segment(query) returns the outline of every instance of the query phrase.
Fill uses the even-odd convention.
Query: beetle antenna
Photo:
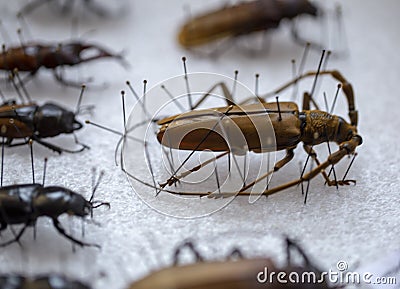
[[[2,143],[1,160],[1,180],[0,187],[3,187],[3,183],[4,167],[4,155],[5,139],[3,135],[2,138]]]
[[[35,180],[34,165],[33,150],[33,140],[31,139],[29,139],[30,154],[31,158],[31,162],[32,174],[33,184],[35,184]]]
[[[81,106],[81,104],[86,86],[85,84],[82,84],[80,93],[76,107],[75,112],[75,114],[79,114]]]
[[[342,86],[340,83],[337,86],[337,88],[335,96],[330,110],[330,114],[332,114],[335,106],[336,105],[336,101],[340,90]]]
[[[45,180],[47,168],[47,161],[49,160],[46,158],[48,157],[44,158],[44,162],[43,175],[42,185],[44,188],[45,182]]]
[[[232,95],[232,99],[234,99],[234,96],[236,91],[238,76],[239,71],[237,70],[235,70],[234,73],[234,79],[231,95]]]
[[[25,95],[29,103],[32,103],[32,100],[21,78],[20,77],[19,72],[17,68],[16,67],[13,71],[13,75],[15,75],[21,88]]]
[[[96,191],[100,183],[102,178],[104,175],[104,171],[101,171],[97,180],[97,181],[94,186],[92,190],[92,194],[89,200],[89,203],[93,203],[93,199]]]
[[[315,75],[314,80],[311,91],[310,96],[310,98],[311,100],[315,91],[316,86],[319,74],[320,74],[321,68],[325,55],[326,50],[322,50],[322,52],[320,60],[317,71]]]
[[[276,96],[276,101],[278,110],[279,116],[278,120],[281,121],[282,119],[280,107],[279,100],[279,96]]]
[[[185,110],[181,104],[177,101],[171,93],[165,86],[166,85],[161,85],[161,87],[172,101],[173,101],[174,105],[175,103],[179,109],[183,112],[185,112]]]
[[[342,179],[342,181],[344,181],[348,173],[349,172],[352,165],[355,159],[355,157],[359,154],[355,153],[354,154],[354,155],[344,175]]]
[[[182,59],[184,71],[185,76],[184,76],[187,92],[188,100],[190,109],[192,110],[193,108],[192,99],[189,84],[187,72],[186,59],[186,57],[182,57]]]

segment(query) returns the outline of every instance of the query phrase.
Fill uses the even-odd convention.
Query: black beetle
[[[66,233],[58,219],[59,216],[66,214],[83,218],[93,213],[93,209],[103,205],[110,207],[109,203],[97,201],[93,200],[95,192],[103,175],[103,171],[92,191],[91,199],[87,200],[81,195],[67,188],[59,186],[45,186],[41,184],[21,184],[6,186],[0,188],[0,231],[5,230],[8,225],[23,224],[22,229],[16,234],[15,238],[0,245],[0,248],[19,241],[25,230],[29,226],[34,226],[39,217],[46,216],[52,219],[54,226],[60,234],[79,246],[92,246],[99,247],[98,245],[86,243],[76,239],[70,235]]]
[[[18,104],[14,101],[10,101],[3,103],[0,107],[0,137],[3,137],[3,143],[9,147],[24,145],[31,139],[52,150],[59,153],[65,152],[74,153],[80,152],[89,147],[79,142],[75,136],[75,143],[79,144],[81,148],[77,150],[69,150],[49,143],[42,140],[43,138],[52,137],[62,134],[72,134],[77,130],[81,129],[83,125],[75,118],[80,111],[80,104],[85,87],[83,85],[76,112],[71,111],[60,106],[60,105],[48,102],[42,105],[39,105],[31,101],[22,104]],[[17,143],[11,143],[15,139],[25,139],[21,142]]]
[[[90,289],[91,287],[79,281],[69,279],[61,275],[54,274],[37,276],[35,277],[27,277],[17,274],[5,274],[0,276],[0,289],[33,289],[37,288],[44,289]]]

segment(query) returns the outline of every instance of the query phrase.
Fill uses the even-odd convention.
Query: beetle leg
[[[96,244],[94,244],[86,243],[76,239],[70,235],[66,233],[64,228],[62,227],[60,223],[57,219],[53,219],[53,224],[57,231],[66,238],[68,239],[75,244],[76,244],[82,247],[95,247],[100,249],[100,246]]]
[[[23,227],[20,231],[15,237],[15,238],[11,240],[4,243],[0,244],[0,247],[4,247],[9,245],[15,242],[19,242],[19,240],[23,234],[28,225],[26,224],[25,223]]]
[[[258,194],[254,192],[246,192],[242,191],[234,193],[216,193],[218,194],[204,192],[190,193],[180,192],[175,194],[186,195],[194,195],[207,196],[212,198],[215,197],[229,197],[241,195],[266,195],[264,196],[272,195],[279,192],[302,183],[302,182],[311,180],[312,179],[323,171],[328,167],[336,164],[340,161],[346,156],[354,152],[357,146],[361,144],[361,140],[359,136],[352,137],[352,139],[341,144],[338,150],[330,155],[325,162],[321,163],[316,167],[306,174],[304,174],[301,178],[291,181],[287,183],[264,191]],[[339,181],[331,181],[327,184],[331,186],[340,185],[349,185],[351,181],[341,180]]]
[[[73,133],[74,140],[76,144],[82,146],[82,150],[89,149],[91,148],[89,146],[84,144],[80,142],[79,141],[75,133]]]
[[[226,102],[228,106],[231,105],[236,105],[233,99],[233,97],[231,93],[228,88],[224,82],[219,82],[211,87],[202,97],[201,99],[197,101],[193,107],[193,109],[195,109],[202,103],[206,100],[208,96],[210,96],[215,89],[219,87],[221,87]]]
[[[57,71],[55,68],[53,71],[53,74],[56,80],[62,84],[66,86],[78,88],[80,88],[82,87],[82,83],[80,83],[64,79],[64,78],[61,72],[57,72]]]
[[[50,143],[46,142],[35,136],[36,137],[32,137],[33,141],[34,140],[40,144],[60,154],[63,152],[72,153],[77,153],[81,152],[87,148],[83,146],[81,149],[77,150],[71,150],[65,149],[63,148]]]
[[[166,183],[160,184],[161,187],[165,187],[166,185],[170,186],[178,182],[182,179],[186,177],[192,173],[197,171],[204,167],[210,163],[230,153],[229,151],[225,152],[224,152],[215,157],[211,158],[188,170],[180,174],[169,180]]]
[[[179,264],[179,259],[181,252],[184,248],[188,248],[194,255],[196,258],[196,262],[202,262],[204,259],[201,255],[197,250],[194,245],[191,241],[186,241],[178,247],[177,248],[175,251],[174,256],[174,263],[173,263],[175,266]]]
[[[321,51],[324,49],[323,45],[311,42],[307,40],[306,40],[300,36],[296,27],[296,23],[294,22],[293,21],[291,28],[291,34],[295,42],[302,46],[309,45],[310,45],[311,48],[317,50],[317,51]]]
[[[349,185],[350,183],[354,183],[355,185],[356,181],[354,180],[341,180],[339,181],[335,180],[331,180],[325,170],[321,170],[321,172],[320,172],[324,178],[326,182],[329,186],[344,185]],[[311,146],[305,145],[303,147],[307,154],[309,154],[318,166],[321,164],[314,149]]]
[[[243,187],[240,191],[241,192],[243,192],[253,186],[260,181],[264,179],[270,175],[276,172],[284,166],[293,159],[294,155],[294,151],[295,147],[289,149],[288,150],[287,148],[285,157],[276,163],[273,169],[269,171],[254,181],[247,185]]]
[[[102,17],[107,17],[109,14],[107,10],[102,6],[98,4],[97,4],[92,0],[84,0],[84,2],[85,6],[86,6],[94,12],[97,16]]]
[[[9,139],[9,140],[5,142],[5,145],[8,147],[13,147],[25,145],[29,143],[29,140],[24,141],[22,142],[16,143],[12,143],[13,139]]]

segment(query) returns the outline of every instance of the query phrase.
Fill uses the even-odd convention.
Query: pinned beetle
[[[237,249],[233,250],[227,261],[206,261],[195,248],[191,242],[186,242],[176,249],[173,266],[155,272],[132,284],[128,289],[148,289],[152,288],[165,289],[169,288],[180,289],[207,289],[211,288],[216,289],[224,288],[235,289],[246,289],[267,288],[274,289],[297,288],[301,289],[312,288],[318,289],[329,288],[338,288],[327,284],[323,274],[316,266],[312,264],[307,256],[301,247],[297,245],[294,241],[287,239],[287,264],[283,267],[278,266],[271,258],[262,257],[249,259],[243,258],[243,254]],[[186,247],[191,251],[196,259],[196,263],[185,265],[179,265],[179,260],[182,249]],[[295,249],[304,260],[302,265],[293,264],[291,258],[291,248]],[[293,278],[289,278],[289,274],[294,275],[293,273],[299,273],[295,276],[304,276],[301,274],[307,274],[307,279],[294,280]],[[269,276],[263,275],[267,267]],[[278,282],[282,280],[287,282]],[[272,276],[272,280],[268,278]]]
[[[56,44],[32,43],[27,43],[17,47],[11,47],[7,49],[3,44],[3,50],[0,56],[0,70],[13,71],[16,69],[21,72],[29,72],[29,77],[34,77],[41,67],[53,70],[53,73],[57,81],[69,86],[76,86],[81,85],[71,81],[65,80],[61,72],[56,69],[65,66],[74,66],[86,62],[103,58],[114,58],[125,64],[123,57],[120,55],[113,54],[106,49],[94,44],[84,43],[76,41],[77,42],[71,42]],[[90,54],[86,57],[84,57],[85,54]]]
[[[0,289],[33,289],[37,288],[46,289],[90,289],[91,287],[79,281],[69,279],[61,275],[54,274],[46,275],[31,277],[26,277],[22,275],[16,274],[5,274],[0,276]]]
[[[316,5],[307,0],[258,0],[242,2],[236,5],[224,7],[189,19],[182,27],[179,33],[178,38],[179,43],[185,48],[189,49],[218,40],[231,37],[236,37],[260,31],[265,31],[277,28],[283,19],[287,19],[291,20],[301,15],[308,15],[312,17],[316,17],[322,13]],[[293,27],[292,32],[293,38],[298,42],[302,44],[306,41],[299,37],[297,30]],[[321,49],[321,46],[317,44],[311,44],[316,48]]]
[[[80,152],[89,147],[80,143],[75,136],[75,142],[82,147],[77,150],[71,150],[60,147],[42,140],[43,138],[54,137],[63,134],[74,134],[74,132],[82,128],[83,125],[76,119],[76,115],[80,112],[79,104],[81,100],[85,86],[83,86],[76,112],[71,111],[53,103],[47,103],[40,105],[32,102],[24,104],[17,104],[13,101],[5,103],[0,107],[0,137],[7,140],[3,143],[9,147],[24,145],[31,139],[52,150],[59,153],[65,152],[74,153]],[[23,139],[23,141],[18,143],[13,143],[13,139]]]
[[[47,216],[52,220],[53,224],[57,231],[72,242],[80,246],[91,246],[100,247],[97,245],[83,242],[66,233],[64,229],[59,222],[58,217],[65,214],[82,218],[93,214],[93,209],[103,205],[110,206],[107,202],[94,201],[94,195],[103,174],[102,172],[92,192],[91,198],[87,200],[81,195],[67,188],[59,186],[45,186],[41,184],[21,184],[6,186],[0,188],[0,231],[4,230],[10,225],[23,224],[22,228],[13,239],[4,243],[0,244],[0,248],[19,241],[24,232],[28,226],[34,226],[38,218]]]

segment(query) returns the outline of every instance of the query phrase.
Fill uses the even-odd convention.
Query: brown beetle
[[[185,48],[189,49],[221,39],[229,37],[235,37],[259,31],[264,31],[277,28],[283,19],[292,19],[303,14],[315,17],[322,12],[317,7],[307,0],[255,0],[257,1],[243,2],[233,6],[224,7],[220,9],[195,17],[183,25],[178,35],[178,42]],[[292,34],[295,40],[303,45],[306,41],[300,37],[295,28],[292,28]],[[320,50],[321,46],[313,43],[314,47]]]
[[[157,138],[162,145],[174,149],[189,150],[193,152],[206,150],[222,152],[221,157],[230,153],[238,154],[250,151],[257,153],[286,150],[286,156],[275,163],[274,168],[252,182],[245,185],[237,192],[179,192],[168,190],[172,194],[217,197],[226,197],[240,195],[271,195],[288,188],[310,180],[319,174],[323,176],[328,186],[348,185],[356,182],[352,180],[345,180],[346,174],[342,180],[336,179],[335,171],[333,180],[325,170],[329,167],[336,164],[348,155],[354,154],[357,147],[362,144],[362,137],[357,133],[358,114],[355,109],[353,89],[350,83],[336,70],[320,71],[318,70],[301,75],[272,93],[258,98],[260,103],[235,105],[229,90],[224,83],[218,83],[194,105],[193,109],[197,108],[216,87],[221,87],[225,94],[225,98],[228,106],[203,110],[196,110],[162,119],[158,121],[160,128],[157,134]],[[271,95],[275,95],[304,78],[319,75],[330,75],[340,82],[348,103],[350,123],[346,122],[343,118],[321,110],[312,98],[312,93],[304,93],[303,110],[299,111],[297,104],[293,102],[267,102],[263,99]],[[294,155],[294,150],[301,141],[305,150],[318,166],[307,173],[303,171],[300,178],[272,188],[267,188],[262,192],[253,192],[249,191],[255,184],[276,172],[293,159]],[[160,191],[166,187],[174,184],[191,173],[200,169],[207,161],[187,171],[179,171],[190,157],[190,154],[161,186]],[[340,146],[338,150],[330,154],[326,161],[321,162],[313,148],[317,144],[335,142]],[[221,126],[223,131],[232,131],[237,129],[247,144],[238,148],[222,134],[214,129]],[[260,134],[259,130],[266,118],[269,118],[275,135],[275,142],[265,141]],[[315,110],[310,110],[311,102],[316,106]]]
[[[113,54],[106,49],[94,44],[84,43],[77,41],[63,43],[59,44],[31,43],[27,43],[16,47],[11,47],[7,49],[3,45],[3,50],[0,56],[0,70],[13,71],[16,69],[20,72],[29,72],[29,78],[34,77],[41,67],[53,70],[53,73],[57,81],[69,86],[76,86],[80,87],[82,85],[64,79],[60,71],[56,69],[65,66],[74,66],[86,62],[103,58],[113,58],[119,60],[122,64],[126,65],[122,55]],[[92,53],[87,57],[82,57],[82,53]]]
[[[164,289],[214,289],[227,288],[231,289],[280,288],[284,289],[289,288],[336,288],[338,287],[329,286],[320,270],[311,263],[301,247],[291,240],[287,238],[287,265],[281,268],[270,258],[260,258],[244,259],[240,250],[234,249],[228,261],[204,261],[204,259],[195,248],[191,242],[186,242],[175,250],[174,266],[157,271],[130,285],[128,289],[148,289],[153,288]],[[191,250],[197,261],[196,263],[187,265],[178,265],[181,252],[185,247]],[[292,247],[303,257],[304,264],[300,265],[292,264],[290,253]],[[266,271],[275,273],[275,277],[271,279],[261,277]],[[300,276],[299,282],[295,282],[289,278],[290,274]],[[307,275],[311,279],[301,279],[302,274]],[[280,279],[276,278],[279,273]]]

